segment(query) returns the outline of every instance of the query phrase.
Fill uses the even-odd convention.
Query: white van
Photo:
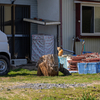
[[[10,68],[10,61],[11,57],[9,51],[9,46],[6,34],[1,31],[0,32],[0,75],[5,75],[9,72]]]

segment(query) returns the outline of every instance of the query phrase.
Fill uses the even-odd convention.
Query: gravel
[[[68,88],[81,87],[85,87],[86,89],[86,87],[91,85],[91,83],[84,84],[86,83],[78,84],[56,84],[42,83],[34,83],[36,84],[28,83],[23,83],[25,84],[13,86],[5,87],[0,88],[0,90],[8,89],[6,90],[9,91],[13,89],[35,89],[33,90],[45,89],[58,88],[65,88],[63,89]]]

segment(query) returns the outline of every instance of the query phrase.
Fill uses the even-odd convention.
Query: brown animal
[[[57,47],[58,52],[58,56],[62,56],[63,54],[63,49],[61,47]]]

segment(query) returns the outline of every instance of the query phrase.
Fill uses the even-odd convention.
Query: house
[[[9,45],[10,43],[10,51],[13,57],[15,53],[18,53],[18,58],[25,58],[28,54],[31,58],[32,46],[32,35],[35,34],[47,34],[54,35],[55,39],[54,40],[54,45],[55,49],[54,52],[57,53],[57,49],[56,51],[57,46],[61,46],[65,49],[72,50],[70,51],[75,51],[76,54],[81,54],[82,42],[78,40],[85,40],[85,51],[98,52],[100,52],[100,46],[99,48],[100,39],[99,34],[100,36],[100,29],[99,25],[100,17],[99,12],[98,14],[100,7],[100,0],[15,0],[14,4],[11,4],[11,0],[0,0],[0,30],[1,30],[7,34]],[[39,18],[45,20],[50,20],[48,21],[54,24],[45,25],[41,25],[44,24],[39,22],[34,21],[34,18]],[[77,39],[75,40],[77,41],[73,41],[73,38]],[[25,20],[22,19],[26,18],[25,19]]]
[[[62,5],[61,9],[62,13],[61,19],[62,18],[61,22],[62,24],[61,29],[62,29],[61,33],[62,39],[61,37],[62,41],[62,44],[63,48],[69,49],[70,50],[74,50],[73,47],[73,43],[74,45],[72,38],[73,40],[73,36],[74,38],[79,39],[75,42],[75,50],[76,54],[80,54],[81,52],[82,46],[82,42],[80,41],[81,42],[77,41],[80,39],[83,40],[85,40],[85,51],[98,52],[100,53],[100,45],[99,47],[100,41],[100,16],[99,12],[100,8],[100,0],[61,0],[61,7]]]
[[[100,53],[100,45],[99,47],[100,41],[100,36],[99,38],[100,32],[100,26],[99,24],[100,16],[98,12],[99,12],[100,0],[55,0],[55,1],[53,0],[53,4],[52,5],[55,5],[53,9],[52,9],[51,4],[48,8],[49,9],[51,9],[51,10],[56,12],[59,14],[55,15],[54,13],[51,14],[54,15],[59,19],[55,21],[59,21],[61,22],[58,39],[59,39],[59,46],[61,46],[65,49],[72,50],[70,51],[75,51],[76,54],[81,54],[82,44],[83,39],[85,41],[85,45],[84,50],[87,51],[96,52]],[[40,7],[40,11],[42,8],[45,12],[44,8],[45,10],[47,7],[47,6],[40,3],[41,5],[37,7]],[[42,28],[45,26],[38,26],[38,30],[46,30]],[[41,0],[41,2],[45,2],[47,3],[49,1],[49,5],[52,0],[50,1],[48,0]],[[47,17],[42,11],[43,14],[41,14],[39,13],[40,18],[42,17],[43,19],[44,15]],[[50,13],[52,11],[48,10],[48,13],[49,17],[47,18],[50,18]],[[73,39],[76,39],[75,44]],[[54,16],[52,18],[51,16],[52,20],[54,17]],[[52,27],[54,27],[53,25]],[[39,9],[38,10],[39,12]],[[56,31],[56,28],[55,29]]]
[[[24,58],[29,55],[31,59],[32,45],[32,35],[35,34],[47,34],[54,35],[55,39],[54,38],[55,46],[55,51],[53,52],[57,53],[57,49],[56,51],[58,38],[59,28],[60,22],[59,9],[60,3],[59,5],[59,0],[0,0],[0,30],[1,30],[7,34],[8,40],[10,46],[10,50],[12,57],[13,58],[15,54],[18,54],[18,58]],[[34,20],[35,18],[39,18],[45,20],[50,20],[48,21],[52,23],[50,24],[49,22],[49,25],[41,25],[41,24],[38,20],[38,24],[35,20],[35,23]],[[13,1],[15,2],[10,2]],[[30,21],[31,20],[33,21]]]

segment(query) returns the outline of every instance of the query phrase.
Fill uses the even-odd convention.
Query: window
[[[86,5],[82,5],[81,8],[81,35],[85,35],[83,36],[88,35],[95,35],[93,36],[97,35],[100,35],[100,12],[99,14],[100,10],[100,6],[94,5],[90,6]]]

